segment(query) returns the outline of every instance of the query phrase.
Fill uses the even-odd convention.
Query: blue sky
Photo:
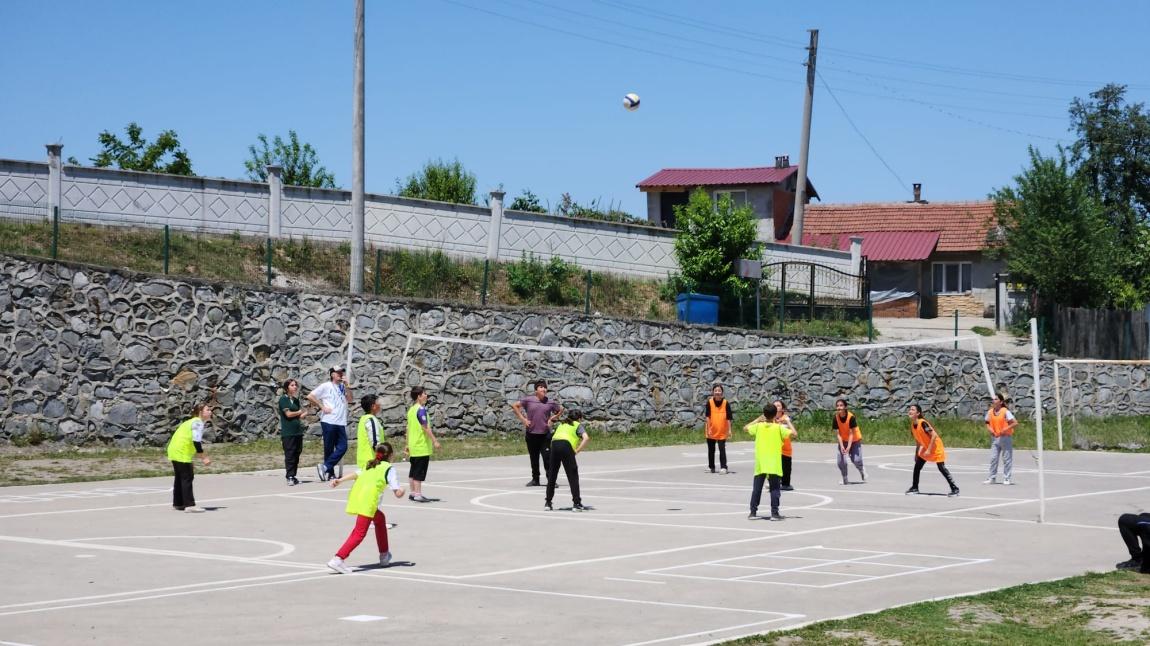
[[[384,193],[429,158],[458,158],[478,176],[481,192],[502,184],[511,197],[528,187],[552,205],[564,191],[583,203],[597,198],[645,214],[645,200],[633,184],[662,167],[770,165],[778,153],[798,159],[807,28],[820,28],[819,72],[857,127],[894,172],[889,171],[853,128],[821,82],[815,93],[810,175],[826,202],[905,200],[912,182],[924,183],[924,197],[935,201],[981,199],[1022,169],[1028,144],[1051,153],[1059,138],[1068,143],[1068,102],[1108,82],[1128,83],[1130,101],[1150,100],[1149,46],[1142,33],[1150,20],[1150,3],[1117,1],[811,2],[633,0],[367,0],[367,190]],[[42,2],[3,0],[0,11],[0,158],[42,160],[45,143],[61,140],[66,154],[85,160],[97,153],[97,133],[138,121],[150,136],[163,129],[176,129],[199,175],[243,178],[246,148],[259,133],[284,134],[291,128],[315,146],[341,186],[350,185],[353,0],[311,0]],[[640,93],[643,107],[631,114],[620,106],[625,92]]]

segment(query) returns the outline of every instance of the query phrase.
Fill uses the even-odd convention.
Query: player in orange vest
[[[991,453],[989,468],[989,477],[982,484],[992,484],[996,482],[999,458],[1002,457],[1003,463],[1004,485],[1012,485],[1012,438],[1014,430],[1018,423],[1013,414],[1004,405],[1005,397],[996,393],[992,402],[992,406],[986,414],[985,421],[988,429],[992,436]]]
[[[715,450],[718,446],[720,460],[720,473],[724,474],[728,473],[725,445],[731,434],[731,426],[733,418],[733,411],[729,402],[724,399],[724,390],[722,385],[716,384],[712,390],[712,397],[708,399],[704,410],[705,420],[705,432],[708,448],[708,473],[715,473]]]
[[[959,490],[945,464],[945,449],[941,438],[928,422],[923,418],[922,409],[918,404],[911,404],[908,411],[911,422],[911,431],[916,443],[916,454],[911,488],[906,491],[907,495],[919,493],[918,485],[921,470],[926,462],[934,462],[950,487],[949,497],[959,496]]]
[[[837,464],[842,477],[842,485],[849,484],[846,460],[848,456],[859,472],[862,482],[866,483],[866,474],[861,453],[862,437],[856,418],[849,410],[845,399],[837,399],[836,404],[836,413],[832,419],[832,430],[836,432],[838,444]]]
[[[791,436],[786,436],[783,441],[782,452],[782,467],[783,471],[781,483],[781,490],[790,491],[794,489],[791,483],[791,479],[793,451]],[[785,404],[780,400],[775,400],[773,403],[776,409],[775,422],[793,431],[796,430],[788,413]]]

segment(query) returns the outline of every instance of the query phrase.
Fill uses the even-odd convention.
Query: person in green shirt
[[[302,452],[304,432],[303,417],[308,413],[302,408],[299,393],[299,382],[294,379],[288,379],[283,384],[283,394],[279,399],[277,406],[282,447],[284,452],[285,476],[289,486],[299,485],[297,475],[299,460]]]
[[[374,459],[368,462],[365,470],[332,479],[331,484],[333,488],[347,480],[354,480],[345,511],[356,518],[356,524],[349,536],[326,566],[340,574],[350,574],[354,571],[346,564],[346,560],[354,549],[359,546],[366,536],[369,526],[374,525],[379,554],[380,566],[388,566],[392,561],[387,532],[388,525],[380,506],[384,490],[391,489],[396,498],[402,498],[405,493],[389,460],[393,452],[392,446],[385,442],[374,447]]]
[[[382,422],[377,418],[382,406],[379,396],[375,394],[368,394],[361,398],[361,404],[364,414],[360,416],[357,425],[357,436],[356,459],[357,465],[361,471],[366,468],[366,464],[374,458],[374,447],[384,441],[384,432]]]
[[[764,483],[769,482],[771,509],[770,521],[781,521],[784,517],[779,513],[782,473],[782,451],[784,440],[798,436],[795,431],[775,422],[777,410],[773,404],[763,407],[763,414],[744,427],[755,439],[754,478],[748,520],[756,519]]]
[[[586,509],[582,504],[580,492],[578,468],[575,456],[584,449],[590,439],[588,434],[581,426],[583,415],[578,411],[570,411],[566,421],[558,426],[553,435],[550,450],[550,459],[546,472],[547,479],[545,505],[545,510],[549,511],[553,509],[552,502],[557,482],[558,473],[561,465],[565,471],[573,502],[572,511],[580,512]]]
[[[426,478],[429,462],[434,449],[440,449],[440,444],[431,430],[426,404],[428,400],[428,394],[423,386],[414,386],[410,392],[410,396],[413,403],[409,408],[406,415],[406,432],[407,444],[404,452],[410,457],[409,480],[411,491],[409,500],[422,503],[433,502],[437,499],[425,497],[422,492],[422,483]]]

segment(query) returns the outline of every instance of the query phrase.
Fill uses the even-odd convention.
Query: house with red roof
[[[673,228],[675,224],[675,207],[687,204],[690,191],[700,186],[716,200],[726,194],[736,206],[750,205],[759,223],[759,240],[772,242],[781,240],[789,234],[795,200],[798,167],[791,165],[787,156],[778,156],[773,167],[727,168],[665,168],[638,183],[637,187],[647,195],[648,221],[653,225]],[[806,193],[806,201],[819,196],[808,179]]]
[[[988,316],[995,302],[995,273],[1005,272],[1005,260],[987,254],[998,241],[998,226],[992,201],[951,202],[928,202],[921,199],[921,184],[915,184],[915,199],[909,202],[811,205],[805,210],[803,240],[806,245],[848,250],[851,237],[862,237],[862,253],[867,262],[874,316],[925,317],[946,316],[957,310],[964,316]]]

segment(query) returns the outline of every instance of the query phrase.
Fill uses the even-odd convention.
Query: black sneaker
[[[780,490],[787,491],[793,491],[794,487],[790,485],[782,485]]]
[[[1123,562],[1117,563],[1115,566],[1116,569],[1123,570],[1131,570],[1140,568],[1143,562],[1139,559],[1130,558],[1132,559]]]
[[[545,511],[553,511],[553,507],[551,502],[545,502],[545,508],[544,506]]]
[[[299,485],[300,481],[294,476],[289,479],[290,481],[290,485],[292,486]]]
[[[585,508],[581,503],[573,504],[572,511],[579,512],[585,511]]]
[[[960,490],[956,487],[952,488],[948,495],[948,497],[958,497],[960,494]]]
[[[905,495],[912,495],[919,494],[919,491],[917,487],[912,487],[907,490],[906,489]]]
[[[746,519],[751,520],[756,520],[758,517],[755,511],[751,511]]]
[[[772,512],[772,513],[769,519],[771,521],[780,521],[784,520],[784,516],[783,516],[777,512]]]
[[[537,479],[532,479],[524,486],[529,487],[536,487],[541,486],[539,480]]]

